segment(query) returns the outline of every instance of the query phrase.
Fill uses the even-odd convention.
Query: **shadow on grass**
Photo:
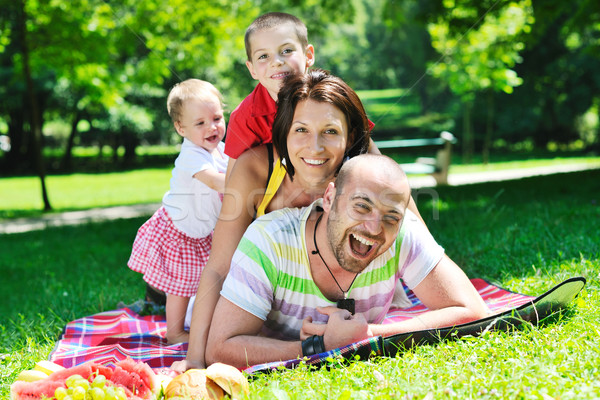
[[[433,195],[420,196],[418,190],[414,196],[421,213],[434,237],[445,249],[447,254],[465,270],[469,276],[504,282],[508,280],[547,275],[558,281],[576,275],[579,268],[578,260],[598,260],[600,254],[600,170],[528,178],[519,180],[469,185],[458,187],[438,187]]]
[[[128,219],[76,226],[54,228],[24,233],[2,235],[0,242],[0,272],[4,278],[0,282],[0,291],[3,295],[3,300],[0,304],[0,352],[5,352],[18,343],[24,343],[31,338],[44,342],[49,338],[56,339],[64,326],[70,320],[102,311],[114,309],[119,301],[130,303],[143,297],[144,285],[140,275],[126,267],[137,230],[147,218]]]

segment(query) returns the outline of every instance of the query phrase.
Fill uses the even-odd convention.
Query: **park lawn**
[[[90,174],[50,175],[45,179],[50,201],[54,211],[68,211],[113,206],[160,202],[165,192],[169,190],[169,183],[172,167],[165,167],[106,173]],[[43,206],[40,181],[37,177],[29,176],[25,177],[0,178],[0,192],[7,195],[0,196],[0,219],[9,218],[39,216]]]
[[[600,263],[600,170],[510,181],[422,190],[416,193],[419,208],[430,230],[452,259],[462,266],[469,276],[487,279],[509,289],[530,295],[537,295],[569,277],[584,276],[589,282],[568,311],[540,327],[527,325],[521,331],[510,333],[489,332],[480,337],[415,348],[392,358],[381,358],[342,365],[332,359],[330,367],[311,371],[306,367],[259,376],[251,382],[251,398],[281,399],[444,398],[594,399],[600,397],[600,296],[598,289]],[[79,317],[114,308],[119,300],[130,302],[141,297],[144,289],[141,277],[127,268],[126,263],[136,230],[146,218],[137,218],[71,227],[49,228],[43,231],[4,235],[0,241],[0,289],[4,296],[0,308],[0,398],[7,398],[10,384],[21,370],[31,368],[36,361],[47,357],[66,322]]]
[[[594,156],[588,157],[557,157],[548,159],[511,160],[501,161],[485,164],[466,164],[468,165],[455,164],[451,166],[452,172],[458,174],[475,173],[488,171],[509,170],[542,167],[557,165],[578,165],[587,166],[591,168],[600,168],[600,157]]]
[[[140,169],[118,172],[87,174],[51,175],[47,177],[46,182],[50,200],[54,212],[81,210],[93,208],[160,202],[164,194],[169,188],[172,165],[161,168]],[[22,217],[33,217],[42,215],[42,198],[39,178],[33,176],[0,178],[0,216],[0,220]],[[600,167],[600,157],[550,157],[525,160],[502,160],[485,165],[481,164],[462,165],[457,162],[451,166],[451,173],[455,174],[556,165],[579,164]],[[414,155],[412,158],[392,153],[388,154],[400,162],[414,162]]]

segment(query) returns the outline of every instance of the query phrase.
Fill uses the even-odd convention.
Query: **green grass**
[[[531,295],[539,294],[568,277],[584,275],[589,281],[569,312],[540,327],[527,326],[521,331],[510,333],[489,332],[480,337],[415,348],[392,358],[382,358],[342,365],[333,360],[329,369],[310,370],[306,367],[261,376],[251,382],[251,398],[282,399],[395,399],[449,398],[591,399],[600,398],[600,298],[598,277],[600,272],[600,170],[502,182],[419,190],[415,194],[419,208],[431,231],[447,252],[472,277],[485,278],[512,290]],[[6,235],[0,241],[0,287],[3,297],[0,307],[0,353],[5,354],[0,364],[0,398],[7,398],[9,385],[20,370],[32,367],[35,361],[47,357],[66,322],[75,318],[114,308],[119,300],[131,301],[143,296],[143,286],[140,276],[127,268],[126,263],[136,231],[145,218],[139,218],[73,227],[49,228],[44,231]]]
[[[526,160],[504,161],[489,163],[487,165],[481,164],[474,164],[464,165],[457,163],[451,166],[453,173],[473,173],[489,171],[507,170],[543,167],[554,165],[586,165],[592,167],[596,167],[600,166],[600,157],[557,157],[553,158],[537,159]]]
[[[415,128],[420,129],[426,126],[428,130],[440,131],[449,128],[448,122],[451,122],[448,116],[444,116],[436,114],[425,116],[421,116],[421,106],[417,97],[404,89],[389,89],[385,90],[359,91],[358,94],[362,101],[368,116],[376,125],[373,135],[375,140],[377,140],[378,132],[391,130],[396,131],[402,131],[408,128]]]
[[[46,182],[50,200],[55,212],[81,210],[92,208],[160,202],[164,193],[168,190],[172,165],[161,168],[152,168],[117,172],[90,174],[48,175]],[[0,216],[0,220],[21,217],[34,217],[42,215],[42,204],[40,183],[39,178],[32,176],[16,177],[0,178]],[[477,162],[467,165],[461,164],[460,156],[455,156],[451,168],[451,173],[465,173],[536,167],[541,166],[576,164],[600,165],[600,157],[570,157],[564,154],[554,157],[544,154],[544,158],[526,159],[511,159],[509,155],[496,157],[493,162],[486,165]],[[396,154],[392,152],[388,154],[400,162],[414,162],[416,155]],[[424,156],[433,156],[433,154],[420,154]]]
[[[368,90],[356,91],[363,103],[374,102],[378,102],[381,98],[381,100],[390,99],[396,100],[405,96],[410,93],[406,89],[398,88],[391,88],[393,89],[373,90]]]
[[[169,188],[172,167],[167,168],[147,169],[99,174],[80,174],[48,176],[46,180],[50,201],[55,211],[64,211],[123,205],[159,202],[164,194]],[[4,194],[0,199],[0,219],[40,215],[42,207],[40,180],[36,177],[12,177],[0,179],[0,192]]]
[[[0,269],[2,276],[0,287],[2,298],[0,305],[0,352],[4,357],[0,363],[0,398],[8,399],[8,385],[13,381],[20,370],[32,368],[36,360],[45,359],[65,324],[70,320],[104,310],[114,309],[119,300],[130,302],[142,297],[144,289],[140,276],[127,268],[126,264],[137,229],[146,219],[138,218],[97,224],[49,229],[22,234],[2,235],[0,242]]]

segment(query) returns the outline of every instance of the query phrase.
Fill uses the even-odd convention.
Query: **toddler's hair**
[[[219,101],[221,107],[224,107],[221,93],[210,83],[199,79],[189,79],[174,85],[169,94],[167,100],[167,111],[173,122],[180,121],[182,116],[182,110],[184,102],[189,99],[194,98],[210,101],[216,97]]]
[[[271,29],[275,27],[289,23],[293,24],[298,39],[304,52],[308,44],[308,34],[306,25],[298,18],[290,14],[279,12],[271,12],[262,15],[255,19],[247,29],[245,35],[245,47],[248,61],[251,61],[251,55],[252,51],[250,43],[250,39],[251,35],[258,31],[262,31]]]

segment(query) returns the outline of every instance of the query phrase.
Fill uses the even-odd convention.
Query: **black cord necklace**
[[[312,254],[317,254],[320,258],[338,287],[343,294],[344,298],[337,301],[337,308],[348,310],[353,316],[355,312],[355,299],[348,299],[348,293],[359,273],[357,273],[346,291],[343,290],[335,277],[320,253],[316,240],[316,234],[317,228],[324,214],[321,214],[316,221],[313,235],[313,239],[315,250],[316,251],[312,251]]]

